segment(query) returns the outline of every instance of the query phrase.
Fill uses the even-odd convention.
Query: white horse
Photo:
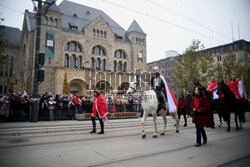
[[[154,90],[145,90],[147,91],[142,91],[142,107],[144,110],[142,121],[142,138],[145,138],[146,136],[145,130],[144,129],[145,121],[148,115],[151,114],[152,114],[154,122],[155,131],[153,135],[153,138],[157,138],[157,124],[156,120],[157,118],[157,114],[158,102],[156,94]],[[164,122],[164,127],[162,132],[161,135],[164,135],[165,133],[167,123],[166,112],[168,108],[166,106],[166,110],[161,109],[158,113],[162,115]],[[139,81],[136,80],[136,77],[135,77],[133,82],[131,82],[131,83],[128,90],[127,91],[128,94],[132,94],[136,92],[136,87]],[[176,133],[180,132],[179,131],[178,126],[179,128],[179,120],[177,117],[176,111],[173,115],[172,113],[171,116],[175,119],[176,123]]]

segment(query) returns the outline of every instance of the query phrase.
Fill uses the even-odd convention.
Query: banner
[[[45,57],[48,58],[54,58],[54,54],[55,42],[55,31],[53,30],[48,30],[47,28],[46,32],[46,36],[45,49]]]

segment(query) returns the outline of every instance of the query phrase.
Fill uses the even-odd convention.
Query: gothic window
[[[97,35],[96,34],[96,30],[94,28],[93,30],[93,36]]]
[[[104,38],[106,38],[107,37],[106,32],[105,30],[104,32]]]
[[[95,50],[97,55],[100,55],[100,49],[98,45]]]
[[[53,23],[53,26],[57,27],[58,23],[58,20],[56,18]]]
[[[103,31],[100,31],[100,37],[103,37]]]
[[[53,19],[50,17],[48,21],[48,25],[52,26],[53,24]]]
[[[78,52],[82,52],[82,51],[81,47],[77,44],[76,51]]]
[[[136,45],[138,42],[138,38],[136,36]]]
[[[102,48],[102,55],[104,55],[105,57],[106,53],[106,52],[104,48]]]
[[[142,38],[141,40],[141,44],[145,43],[144,42]]]
[[[92,56],[91,61],[91,68],[94,69],[95,67],[95,60]]]
[[[70,68],[76,68],[76,57],[73,53],[73,55],[71,55],[70,60]]]

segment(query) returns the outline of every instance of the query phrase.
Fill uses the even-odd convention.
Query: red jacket
[[[233,81],[231,80],[227,82],[227,84],[231,90],[232,90],[236,97],[236,98],[241,99],[241,96],[238,91],[238,86],[239,80],[235,80]]]
[[[106,115],[108,114],[108,110],[106,102],[103,95],[100,94],[97,98],[94,98],[94,102],[92,110],[93,113],[92,114],[93,117],[97,117],[97,111],[98,113],[99,117],[102,118]],[[97,107],[97,110],[96,109]]]
[[[178,115],[186,114],[187,113],[188,105],[187,100],[185,99],[179,99],[177,110]]]
[[[193,117],[193,123],[195,123],[200,126],[207,127],[214,127],[214,124],[213,117],[212,113],[210,109],[210,104],[208,98],[206,96],[202,96],[198,97],[194,96],[191,105],[191,114]],[[194,109],[201,111],[198,114],[194,113]]]
[[[210,82],[208,86],[207,87],[207,91],[209,91],[213,96],[213,88],[214,88],[219,85],[217,81],[213,82]]]
[[[73,103],[76,104],[80,104],[80,99],[76,96],[74,96],[73,99]]]

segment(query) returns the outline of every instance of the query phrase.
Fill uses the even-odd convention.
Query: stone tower
[[[134,20],[131,24],[127,31],[127,36],[129,39],[131,43],[131,60],[132,58],[131,65],[131,71],[133,71],[138,68],[144,71],[145,69],[146,71],[146,35],[136,21]]]

